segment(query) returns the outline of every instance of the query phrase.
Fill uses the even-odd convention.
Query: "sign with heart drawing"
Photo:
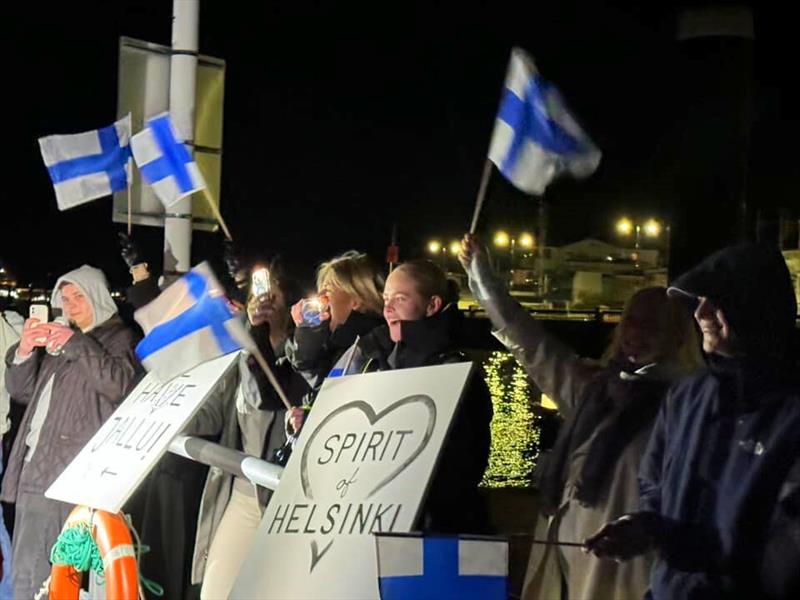
[[[277,489],[268,506],[230,598],[299,599],[375,599],[379,597],[373,532],[410,532],[415,525],[443,443],[472,367],[471,363],[454,364],[352,376],[326,380],[315,403]]]

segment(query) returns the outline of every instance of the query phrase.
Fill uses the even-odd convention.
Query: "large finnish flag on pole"
[[[376,534],[376,541],[380,598],[384,600],[506,600],[508,593],[508,543],[503,539],[429,536],[420,536],[412,534]]]
[[[153,372],[160,381],[166,382],[204,362],[243,348],[252,349],[255,345],[246,330],[243,321],[230,309],[223,290],[206,262],[197,266],[161,293],[155,300],[136,311],[134,316],[146,335],[136,347],[136,354],[147,370]]]
[[[129,114],[112,125],[100,129],[78,134],[46,136],[38,140],[42,156],[55,190],[58,208],[62,211],[127,188],[129,184],[131,173],[130,156],[131,118]]]
[[[132,138],[131,145],[134,158],[143,178],[152,188],[163,204],[168,208],[182,198],[205,188],[206,184],[197,165],[185,144],[178,140],[177,133],[167,112],[147,120],[147,127]]]
[[[558,90],[540,76],[530,56],[520,48],[513,48],[507,74],[504,93],[498,113],[489,151],[489,158],[515,187],[527,193],[541,195],[552,180],[566,171],[576,177],[585,177],[597,170],[601,157],[601,153],[568,110]]]

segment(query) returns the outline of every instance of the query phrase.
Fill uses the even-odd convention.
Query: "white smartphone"
[[[268,268],[259,268],[252,272],[251,277],[252,295],[258,297],[270,293],[270,274]]]
[[[47,305],[43,304],[31,304],[29,310],[29,318],[37,318],[40,323],[47,323],[49,320],[49,309]]]

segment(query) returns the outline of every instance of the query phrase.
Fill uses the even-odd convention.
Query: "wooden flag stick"
[[[532,544],[547,545],[553,545],[571,547],[585,547],[585,544],[581,543],[573,542],[553,541],[549,540],[539,540],[535,539],[531,541]]]
[[[132,207],[131,186],[129,181],[127,188],[127,233],[130,238],[132,231]]]
[[[229,241],[233,241],[233,238],[222,216],[218,206],[212,197],[208,189],[209,188],[203,188],[202,193],[208,204],[214,216],[221,226],[226,237]]]
[[[280,384],[277,380],[272,370],[260,351],[255,345],[254,347],[248,349],[256,359],[260,367],[267,377],[268,380],[275,390],[288,411],[290,411],[293,407]]]
[[[491,172],[492,162],[488,157],[485,162],[475,206],[472,221],[469,232],[474,235],[477,225],[484,201],[487,187]]]

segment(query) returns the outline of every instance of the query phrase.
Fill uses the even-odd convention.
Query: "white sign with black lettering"
[[[326,379],[277,488],[266,510],[255,539],[230,597],[236,599],[377,599],[378,595],[374,532],[409,532],[413,527],[444,440],[472,367],[471,362]]]
[[[147,374],[44,494],[49,498],[108,511],[117,513],[167,449],[172,439],[181,432],[187,423],[214,389],[217,383],[236,363],[239,353],[235,352],[202,364],[167,383],[159,383],[152,374]]]

